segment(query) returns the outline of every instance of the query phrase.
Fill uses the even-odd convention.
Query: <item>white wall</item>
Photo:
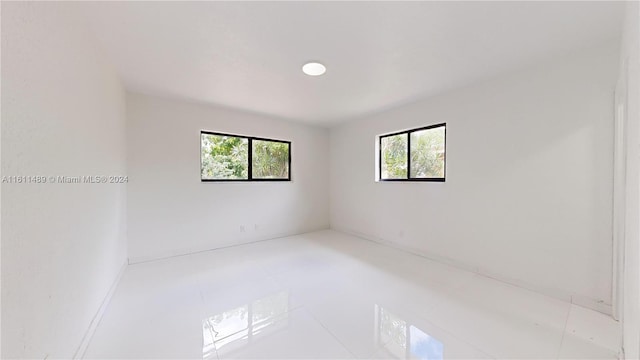
[[[623,345],[626,359],[640,359],[640,210],[640,7],[637,1],[627,3],[626,15],[621,50],[620,82],[624,84],[622,97],[626,99],[626,187],[625,191],[626,205],[625,217],[624,274],[624,285],[622,321],[623,325]]]
[[[2,184],[2,358],[70,358],[76,352],[95,314],[126,261],[125,195],[126,185],[98,184]],[[116,175],[125,174],[125,101],[124,92],[116,76],[79,21],[73,4],[51,3],[2,2],[2,176],[43,176]]]
[[[458,90],[340,126],[331,130],[331,227],[397,246],[525,287],[606,312],[611,311],[612,247],[612,205],[613,99],[618,63],[618,44],[607,44],[497,78],[491,81]],[[375,135],[442,122],[447,122],[447,179],[445,183],[375,182]]]
[[[127,99],[128,123],[128,222],[129,258],[134,262],[226,246],[327,228],[329,224],[328,181],[328,130],[237,111],[187,102],[130,94]],[[292,182],[261,182],[201,183],[200,178],[200,130],[221,132],[286,140],[292,141]]]

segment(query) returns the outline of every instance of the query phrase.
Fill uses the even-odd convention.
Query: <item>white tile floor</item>
[[[357,238],[331,231],[324,231],[129,266],[85,354],[85,358],[270,358],[421,358],[425,359],[484,358],[574,359],[595,358],[615,359],[620,338],[617,323],[605,315],[516,287]]]

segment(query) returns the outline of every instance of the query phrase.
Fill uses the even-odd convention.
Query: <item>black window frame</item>
[[[446,122],[432,125],[397,132],[381,135],[378,138],[378,181],[383,182],[391,182],[396,181],[405,182],[445,182],[446,178],[446,151]],[[437,128],[444,127],[444,172],[443,177],[433,178],[421,178],[411,177],[411,133]],[[382,139],[388,137],[394,136],[407,134],[407,178],[402,178],[386,179],[382,178]]]
[[[274,181],[278,182],[285,181],[291,181],[292,166],[291,168],[292,161],[291,152],[292,145],[291,141],[259,137],[250,136],[235,134],[216,132],[201,130],[200,135],[200,176],[201,182],[270,182]],[[234,137],[248,140],[248,157],[247,155],[248,163],[248,175],[247,179],[206,179],[202,178],[202,135],[210,135]],[[288,144],[288,178],[253,178],[252,172],[253,168],[252,164],[253,160],[253,149],[252,144],[253,140],[275,142]]]

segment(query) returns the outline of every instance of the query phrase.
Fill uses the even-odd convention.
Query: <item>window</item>
[[[445,173],[446,123],[385,135],[379,136],[379,181],[445,181]]]
[[[290,181],[291,149],[291,142],[285,141],[259,138],[201,131],[201,181]]]
[[[407,179],[407,164],[408,148],[407,133],[382,137],[381,136],[380,143],[381,153],[383,157],[382,162],[381,179]]]
[[[289,179],[289,152],[290,144],[286,142],[274,141],[256,139],[252,141],[252,179]]]

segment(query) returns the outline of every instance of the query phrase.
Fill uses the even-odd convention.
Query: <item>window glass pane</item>
[[[244,138],[224,135],[203,134],[201,136],[201,175],[202,179],[248,179],[248,139]]]
[[[398,135],[383,137],[381,139],[381,179],[407,179],[407,133]]]
[[[410,172],[411,178],[444,178],[445,164],[445,126],[419,131],[411,132],[411,167]]]
[[[253,179],[285,179],[289,178],[289,143],[260,140],[252,140],[252,175]]]

